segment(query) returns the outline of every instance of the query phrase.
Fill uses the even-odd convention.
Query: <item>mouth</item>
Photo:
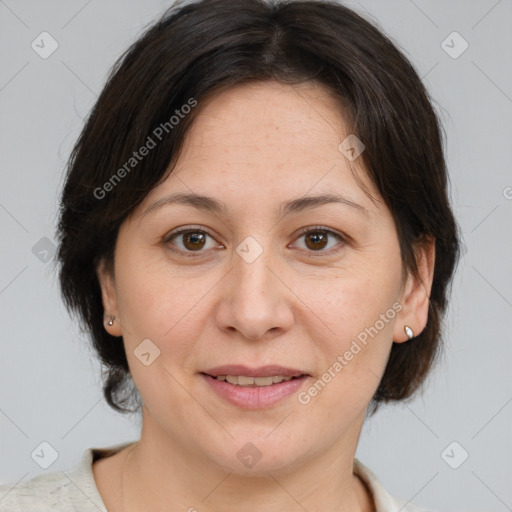
[[[295,376],[274,375],[266,377],[254,377],[243,375],[219,375],[215,376],[205,373],[202,374],[213,378],[219,381],[226,382],[235,386],[248,387],[266,387],[307,376],[306,374],[302,374]]]
[[[305,383],[311,375],[300,369],[285,368],[281,366],[269,366],[257,368],[250,368],[239,365],[231,365],[208,369],[200,373],[208,386],[219,397],[235,406],[246,409],[254,409],[269,408],[298,391]]]
[[[272,365],[256,368],[251,368],[241,365],[225,365],[206,370],[202,373],[217,380],[224,381],[236,386],[253,387],[264,387],[310,375],[302,370],[284,367],[279,365]]]

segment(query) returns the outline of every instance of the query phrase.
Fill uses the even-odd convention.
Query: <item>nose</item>
[[[269,254],[270,250],[265,250],[255,261],[249,262],[235,253],[233,267],[223,281],[223,286],[221,298],[216,314],[217,325],[221,330],[232,333],[237,330],[241,337],[253,340],[270,339],[281,334],[292,327],[294,319],[292,301],[294,296],[277,265],[272,263]]]

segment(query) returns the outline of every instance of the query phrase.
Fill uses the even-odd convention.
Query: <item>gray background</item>
[[[512,395],[511,376],[512,290],[511,254],[512,174],[510,170],[512,113],[512,1],[471,1],[369,0],[347,3],[382,28],[408,55],[436,101],[448,136],[447,150],[453,205],[464,234],[464,255],[456,276],[447,323],[447,344],[444,358],[431,377],[424,393],[409,403],[385,408],[364,425],[357,457],[375,472],[390,492],[437,511],[512,511]],[[0,218],[1,234],[0,307],[2,334],[0,426],[0,483],[17,482],[40,473],[72,468],[86,448],[107,446],[139,438],[137,421],[111,411],[102,397],[99,368],[86,339],[63,308],[50,262],[40,261],[50,257],[55,230],[57,204],[67,157],[116,57],[169,5],[162,0],[68,1],[0,0],[0,176]],[[42,59],[30,46],[42,31],[48,31],[60,46],[48,59]],[[56,460],[46,471],[36,464],[30,454],[45,440],[59,453]],[[445,52],[447,43],[453,52],[462,49],[461,40],[446,37],[456,30],[470,45],[457,59]],[[449,467],[460,464],[466,451],[470,456],[456,469]]]

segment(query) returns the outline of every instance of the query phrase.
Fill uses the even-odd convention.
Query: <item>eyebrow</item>
[[[214,198],[193,193],[176,193],[164,197],[152,204],[143,212],[142,216],[168,205],[178,204],[191,206],[198,209],[216,214],[221,214],[226,215],[228,211],[227,206],[223,203]],[[363,206],[343,196],[334,194],[324,194],[315,196],[307,196],[287,201],[281,204],[276,214],[284,216],[310,209],[323,205],[331,203],[337,203],[349,206],[359,211],[369,217],[369,211]]]

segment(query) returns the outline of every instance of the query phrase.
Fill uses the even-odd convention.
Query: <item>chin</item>
[[[304,443],[297,440],[295,445],[288,432],[287,435],[279,435],[278,431],[268,434],[273,430],[266,428],[264,434],[247,435],[246,431],[244,435],[237,436],[233,433],[234,438],[222,444],[212,441],[212,446],[216,446],[215,453],[210,452],[209,456],[213,462],[221,466],[223,470],[242,476],[258,476],[268,478],[268,473],[285,473],[291,470],[298,462],[306,457],[307,448]]]

